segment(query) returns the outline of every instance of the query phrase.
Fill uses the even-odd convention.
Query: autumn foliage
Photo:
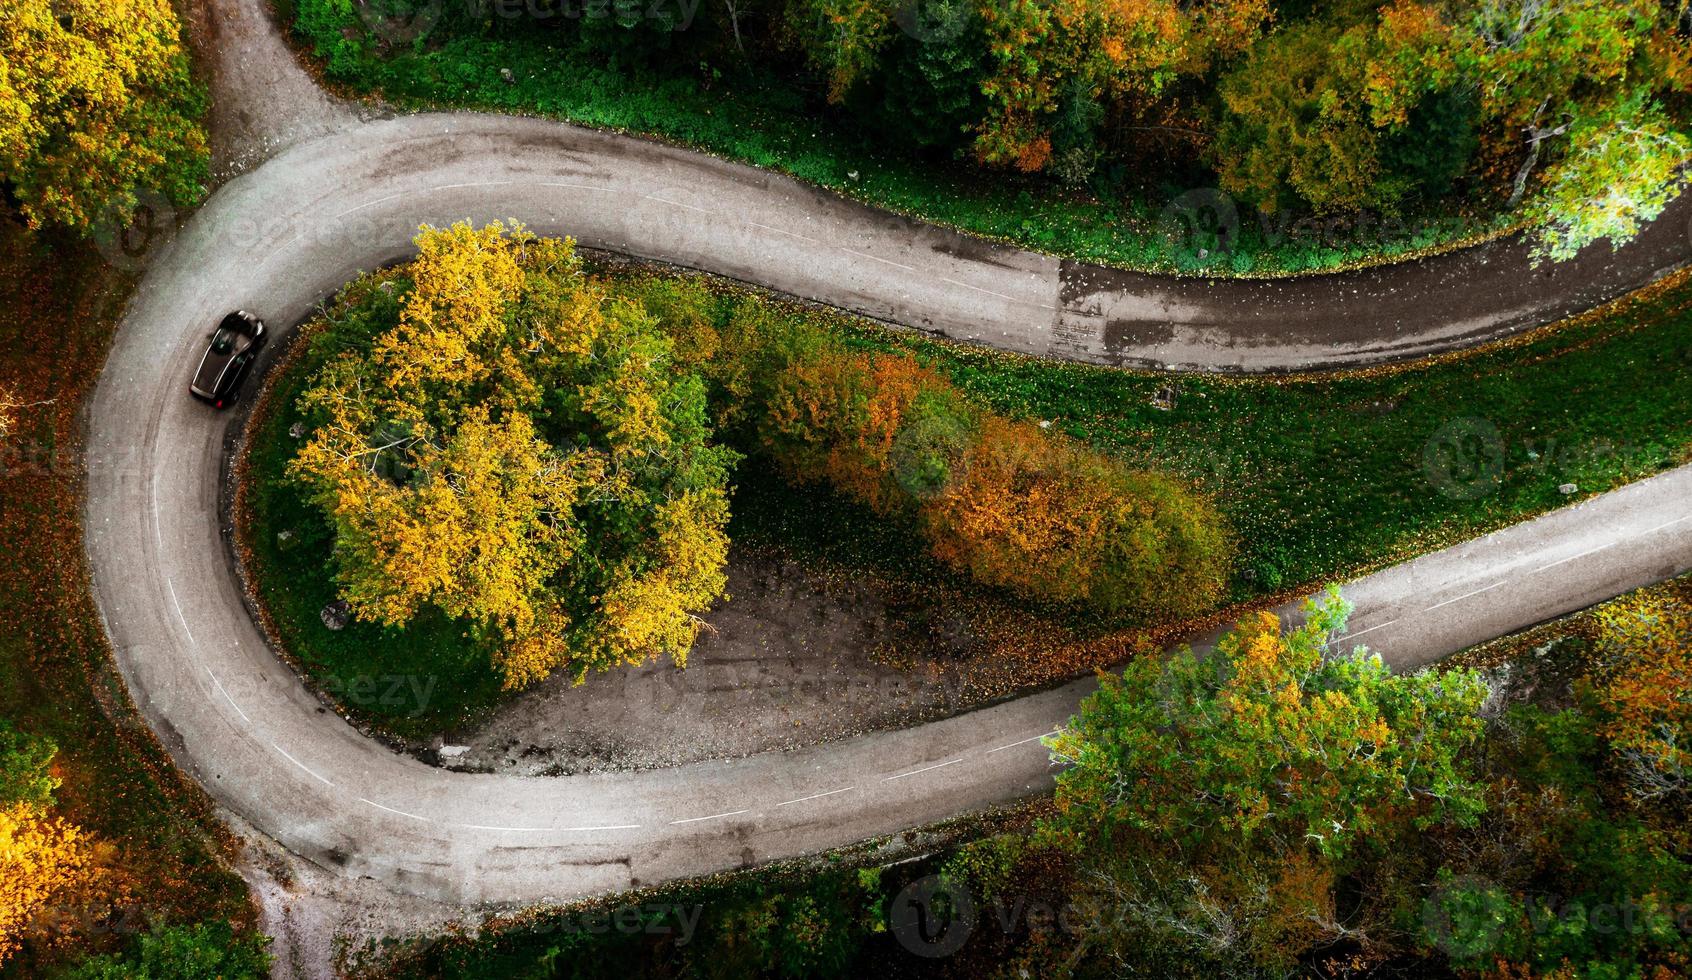
[[[53,813],[53,793],[59,785],[49,768],[57,748],[51,742],[21,734],[0,720],[0,966],[28,940],[47,946],[68,939],[79,927],[86,927],[85,915],[65,914],[64,909],[73,907],[85,911],[105,906],[124,889],[113,850],[75,825]]]
[[[1692,604],[1670,590],[1645,590],[1597,610],[1596,650],[1600,666],[1594,691],[1601,716],[1597,729],[1625,759],[1635,794],[1647,799],[1692,790],[1687,776],[1692,775]]]
[[[166,0],[8,0],[0,9],[0,176],[31,226],[58,225],[82,229],[125,224],[140,191],[153,191],[180,205],[198,196],[206,170],[207,142],[200,120],[205,95],[193,79],[173,8]]]
[[[1119,676],[1107,676],[1067,726],[1049,740],[1055,758],[1070,764],[1058,777],[1054,816],[1045,823],[1043,837],[1073,852],[1081,868],[1081,898],[1106,927],[1095,939],[1128,952],[1138,943],[1227,965],[1227,975],[1290,974],[1302,950],[1367,934],[1382,910],[1343,909],[1342,885],[1382,845],[1435,825],[1472,825],[1482,810],[1481,793],[1465,752],[1484,731],[1479,712],[1488,695],[1488,685],[1472,670],[1392,674],[1372,652],[1333,657],[1327,643],[1344,629],[1349,608],[1335,591],[1305,606],[1303,623],[1289,630],[1272,613],[1253,614],[1202,657],[1189,650],[1137,659]]]
[[[1038,599],[1155,617],[1192,615],[1210,608],[1223,593],[1229,570],[1231,540],[1211,503],[1166,476],[1130,469],[1062,435],[982,410],[969,402],[947,378],[908,355],[853,352],[814,328],[783,317],[761,304],[749,303],[736,311],[722,344],[728,353],[715,374],[736,404],[729,412],[751,428],[755,440],[797,482],[825,482],[888,517],[909,518],[925,537],[934,556],[980,581]]]
[[[670,341],[638,305],[609,299],[582,278],[570,241],[537,240],[498,225],[422,230],[418,257],[395,281],[363,283],[362,325],[352,332],[320,331],[320,342],[350,346],[322,367],[300,399],[312,430],[290,467],[334,528],[337,579],[354,616],[401,627],[425,605],[501,634],[498,668],[508,688],[522,687],[566,666],[574,675],[662,655],[683,663],[698,629],[697,614],[723,593],[730,451],[710,445],[701,380],[676,368]]]

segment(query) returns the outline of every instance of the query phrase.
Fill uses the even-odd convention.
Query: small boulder
[[[1571,495],[1579,491],[1578,485],[1573,483],[1563,483],[1558,488],[1559,492],[1564,495]]]
[[[302,438],[305,432],[303,423],[299,422],[295,422],[289,427],[288,432],[289,436],[295,439]]]
[[[343,599],[338,599],[323,607],[320,613],[320,617],[325,627],[333,631],[340,631],[346,626],[350,618],[350,605]]]
[[[465,745],[444,745],[437,749],[437,754],[443,762],[447,762],[459,759],[470,751],[470,747]]]
[[[508,68],[501,67],[500,74],[503,80],[508,84],[515,85],[515,79],[512,71]]]

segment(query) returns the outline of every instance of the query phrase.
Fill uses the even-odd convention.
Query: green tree
[[[50,766],[58,748],[51,740],[33,737],[19,731],[0,718],[0,808],[21,803],[43,810],[52,805],[54,791],[59,787],[59,780],[50,773]]]
[[[205,108],[205,95],[192,76],[173,10],[165,0],[102,3],[97,0],[9,0],[0,10],[0,181],[9,187],[30,226],[57,225],[86,230],[127,219],[141,190],[156,190],[180,205],[198,197],[207,169],[207,144],[200,120]]]
[[[1599,237],[1621,245],[1684,188],[1684,178],[1675,170],[1689,150],[1686,138],[1664,115],[1654,96],[1663,88],[1677,85],[1675,63],[1684,64],[1686,43],[1676,30],[1677,8],[1651,0],[1481,0],[1463,5],[1453,21],[1469,42],[1462,48],[1464,69],[1477,84],[1493,157],[1513,167],[1508,207],[1530,200],[1527,216],[1539,228],[1537,256],[1563,260]]]
[[[1117,3],[1092,0],[1013,0],[1005,3],[984,3],[979,6],[991,63],[981,87],[988,107],[977,127],[976,156],[984,162],[1014,166],[1025,171],[1043,170],[1052,158],[1054,115],[1068,105],[1100,102],[1113,105],[1157,98],[1182,78],[1202,77],[1216,64],[1248,47],[1270,19],[1268,0],[1126,0]]]
[[[810,65],[825,76],[829,102],[843,102],[856,86],[875,71],[884,48],[897,32],[892,5],[878,0],[788,0],[785,9],[785,26]]]
[[[237,935],[228,922],[214,921],[191,926],[165,926],[141,935],[131,952],[92,957],[66,973],[66,980],[259,980],[268,976],[272,957],[267,950],[269,938],[250,932]]]
[[[986,45],[973,0],[939,0],[919,6],[931,31],[920,39],[900,34],[882,60],[881,90],[884,131],[902,136],[919,145],[949,149],[964,146],[970,127],[981,117],[984,107],[980,84],[987,67]]]
[[[1403,0],[1383,8],[1377,17],[1348,27],[1328,21],[1308,21],[1289,26],[1258,43],[1248,57],[1219,81],[1221,112],[1211,156],[1224,187],[1269,211],[1301,201],[1320,211],[1395,208],[1408,193],[1431,184],[1446,184],[1473,152],[1472,102],[1466,99],[1458,71],[1454,35],[1427,7]]]
[[[1548,170],[1544,187],[1529,203],[1527,214],[1538,230],[1535,256],[1558,261],[1573,257],[1585,246],[1603,238],[1616,245],[1634,238],[1642,224],[1652,221],[1687,187],[1688,179],[1682,165],[1692,153],[1692,141],[1674,126],[1658,104],[1641,92],[1590,117],[1578,119],[1570,128],[1567,154]]]
[[[1489,689],[1474,672],[1445,670],[1394,676],[1374,654],[1328,655],[1328,643],[1343,628],[1349,607],[1332,590],[1325,600],[1306,604],[1306,623],[1288,632],[1267,612],[1246,619],[1203,658],[1186,648],[1166,658],[1146,657],[1133,662],[1120,677],[1107,676],[1064,731],[1051,739],[1054,758],[1071,765],[1057,777],[1056,815],[1042,828],[1047,836],[1076,850],[1085,896],[1116,932],[1105,939],[1123,943],[1146,941],[1237,964],[1286,969],[1302,951],[1354,929],[1335,908],[1335,887],[1342,875],[1413,827],[1471,822],[1481,810],[1480,788],[1469,773],[1463,754],[1481,732],[1479,709]]]

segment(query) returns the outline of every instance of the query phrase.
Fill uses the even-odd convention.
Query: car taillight
[[[219,409],[223,408],[225,403],[220,399],[215,402],[214,408],[215,407]]]

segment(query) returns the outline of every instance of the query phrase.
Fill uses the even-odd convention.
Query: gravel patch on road
[[[653,768],[790,748],[908,724],[960,710],[965,686],[957,672],[937,665],[901,669],[887,662],[904,646],[906,630],[871,586],[819,575],[791,560],[739,557],[729,565],[729,598],[706,617],[710,627],[698,640],[685,669],[664,662],[592,676],[575,687],[566,676],[555,676],[502,707],[490,721],[471,732],[456,734],[443,762],[455,768],[526,775],[564,775],[588,771]]]

